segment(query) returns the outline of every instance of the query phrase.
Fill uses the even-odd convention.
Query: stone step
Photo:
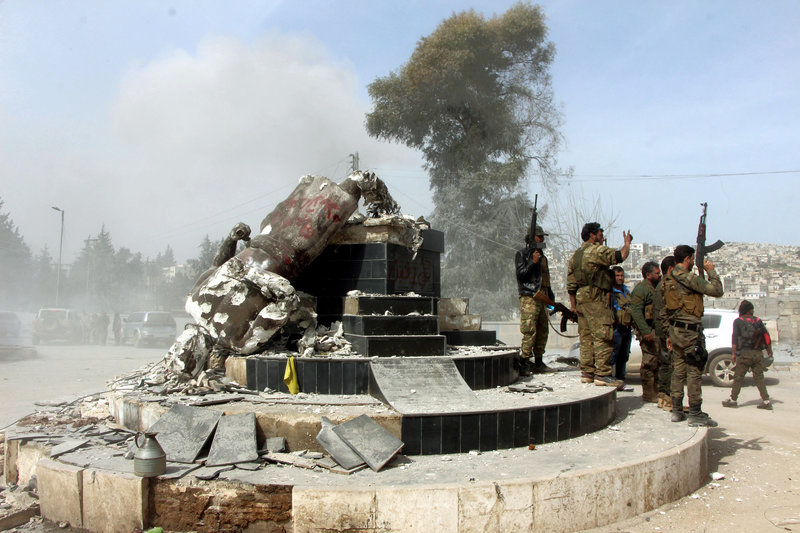
[[[434,315],[434,298],[430,297],[420,296],[376,295],[362,295],[360,296],[349,296],[345,298],[344,307],[344,315],[383,315],[388,312],[394,315],[406,315],[410,313],[419,313],[423,315]]]
[[[472,330],[470,331],[444,331],[440,333],[447,338],[447,344],[453,346],[492,346],[497,342],[495,330]]]
[[[437,317],[432,315],[425,316],[421,315],[344,315],[342,320],[345,333],[361,335],[435,335],[439,334]]]
[[[353,350],[366,357],[417,356],[443,356],[446,352],[446,341],[444,335],[402,335],[376,336],[351,334],[345,333],[345,338],[352,343]]]

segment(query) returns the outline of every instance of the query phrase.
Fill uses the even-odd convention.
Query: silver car
[[[131,343],[137,347],[156,344],[167,345],[171,344],[176,336],[176,323],[171,313],[160,311],[146,311],[133,313],[122,319],[122,343]]]

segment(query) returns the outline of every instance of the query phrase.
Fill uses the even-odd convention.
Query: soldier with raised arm
[[[671,389],[673,407],[671,420],[676,423],[687,419],[682,406],[685,386],[689,401],[689,425],[714,427],[718,424],[701,410],[702,400],[701,380],[708,354],[705,349],[705,340],[701,321],[704,310],[703,296],[721,297],[723,293],[722,284],[712,262],[706,258],[703,266],[708,275],[708,281],[692,272],[695,249],[687,245],[678,245],[674,251],[676,265],[671,274],[664,278],[664,300],[669,323],[668,338],[667,342],[673,358],[673,371]]]
[[[630,232],[623,232],[624,244],[619,250],[605,246],[604,232],[599,223],[591,222],[584,225],[581,232],[583,243],[570,259],[568,267],[567,288],[573,312],[577,312],[580,346],[581,382],[604,386],[623,387],[624,383],[613,378],[610,361],[613,351],[613,326],[614,318],[609,295],[613,283],[610,265],[621,263],[628,257],[632,240]]]

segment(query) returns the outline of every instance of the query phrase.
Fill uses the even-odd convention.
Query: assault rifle
[[[561,314],[560,331],[564,333],[567,329],[567,321],[570,320],[577,323],[577,314],[563,304],[555,302],[540,289],[533,297],[534,299],[554,308],[550,313],[551,316],[558,312],[562,313]]]
[[[529,257],[533,249],[545,249],[546,247],[545,243],[539,243],[535,242],[536,229],[538,214],[537,206],[538,200],[538,194],[536,194],[531,218],[529,233],[529,241],[526,245],[526,253]]]
[[[695,256],[695,264],[697,265],[700,277],[705,279],[704,260],[706,254],[719,250],[725,244],[720,240],[718,240],[713,244],[706,246],[706,228],[707,202],[699,204],[703,207],[703,209],[698,228],[696,253]]]

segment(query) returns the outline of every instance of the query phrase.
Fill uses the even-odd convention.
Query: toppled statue
[[[214,266],[199,277],[187,300],[186,309],[195,321],[176,340],[167,355],[167,364],[172,372],[194,377],[207,368],[221,368],[227,353],[247,355],[260,352],[283,327],[291,322],[315,327],[313,311],[303,306],[291,283],[309,264],[321,254],[334,234],[340,230],[357,210],[359,200],[363,197],[371,216],[398,213],[399,208],[382,181],[373,173],[357,171],[338,184],[321,176],[304,176],[294,191],[261,221],[260,233],[250,238],[250,227],[240,223],[233,228],[215,257]],[[250,242],[241,252],[234,254],[238,240]]]

